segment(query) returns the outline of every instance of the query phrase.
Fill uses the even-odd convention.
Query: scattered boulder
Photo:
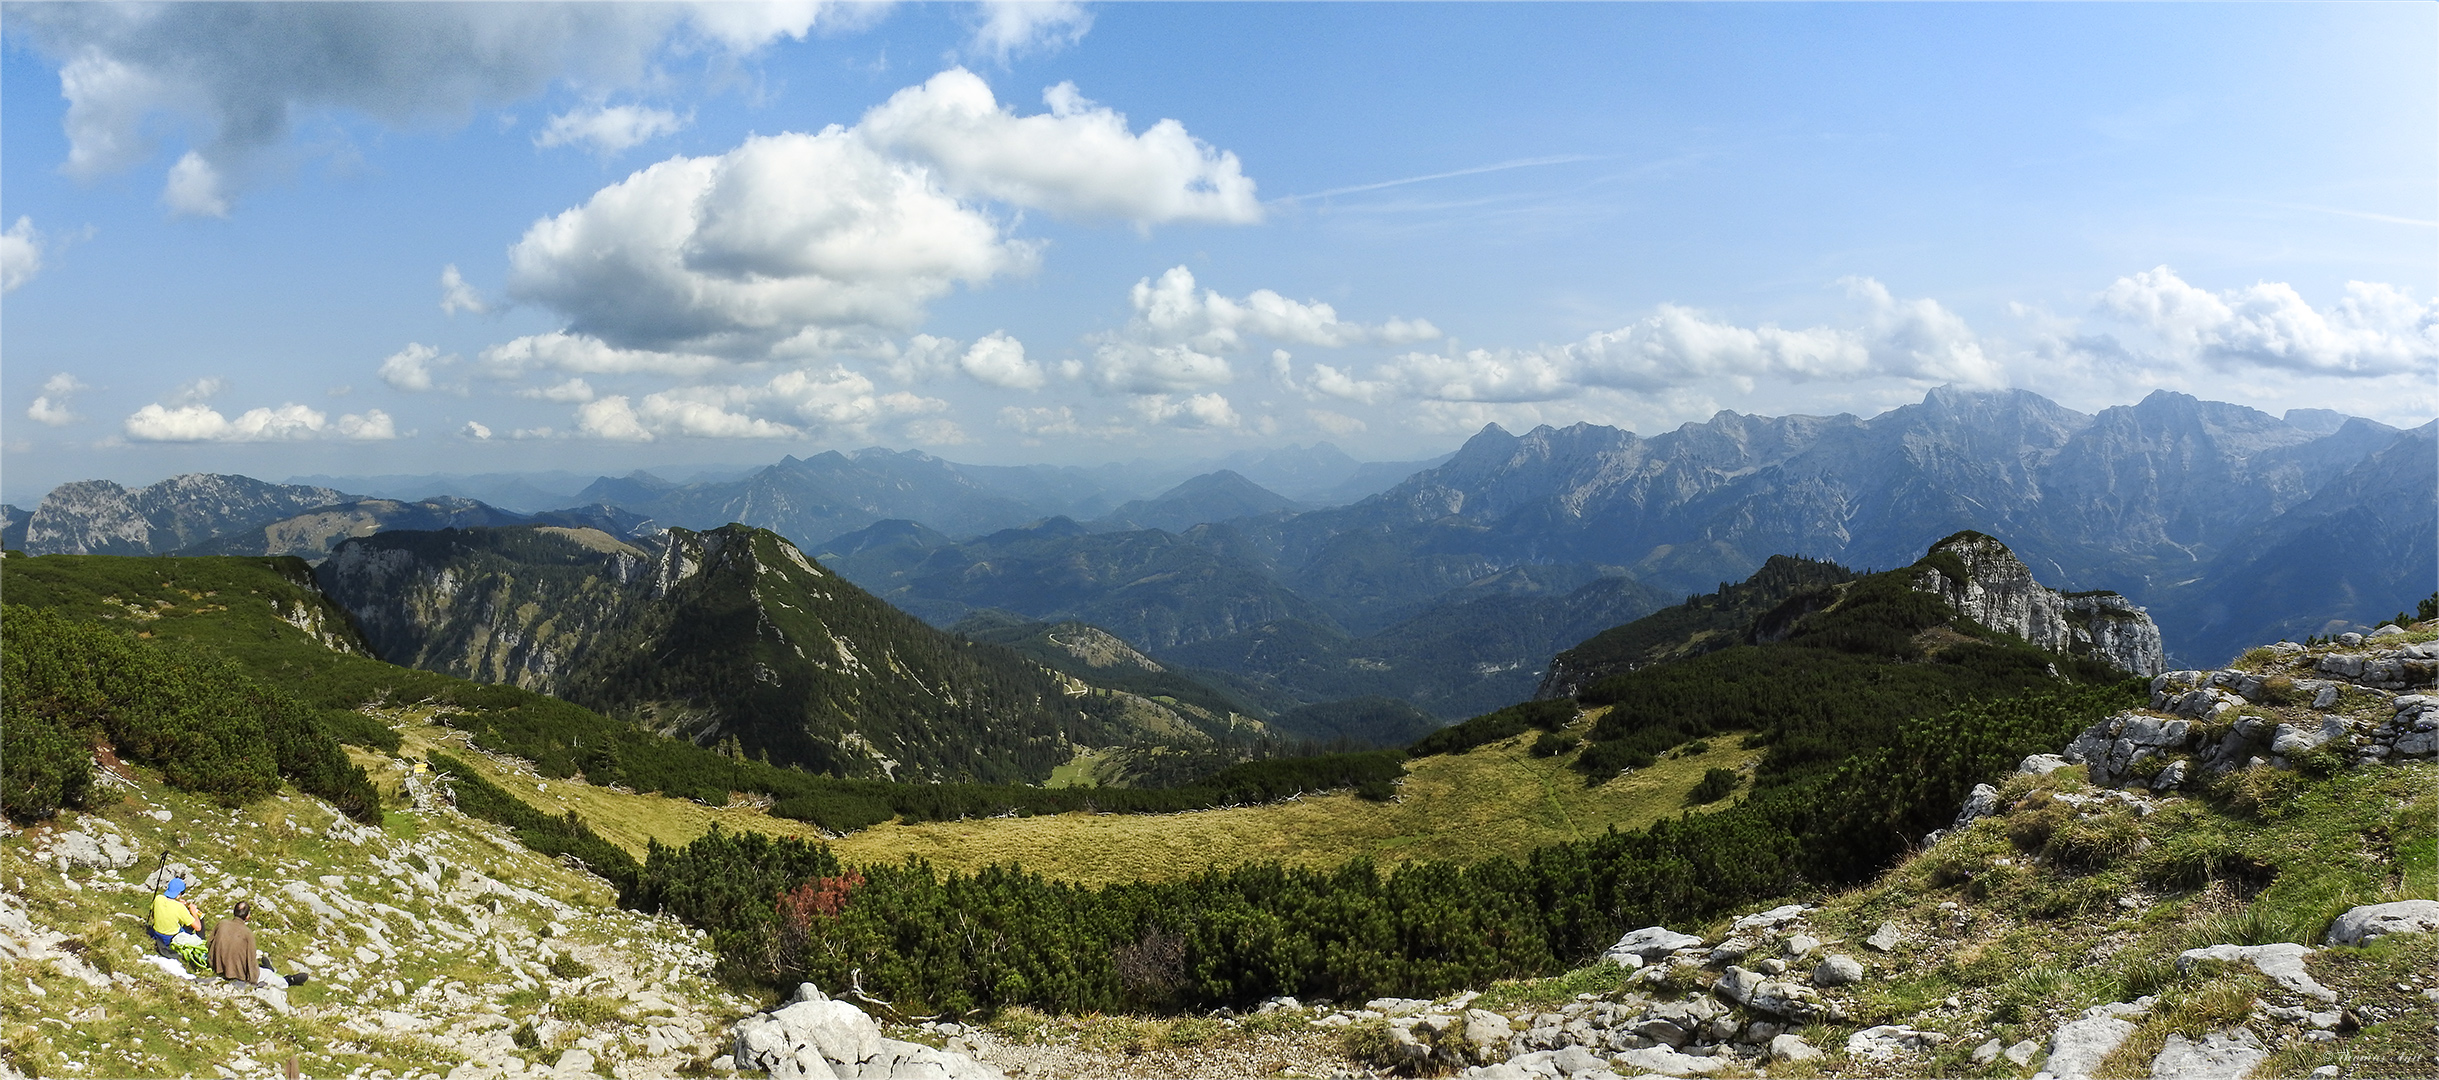
[[[2359,946],[2368,944],[2389,933],[2439,932],[2439,901],[2416,899],[2355,907],[2334,920],[2327,933],[2326,940],[2329,945]]]
[[[1955,829],[1962,829],[1983,818],[1995,816],[2000,811],[1998,790],[1987,783],[1975,785],[1951,827]]]
[[[1866,946],[1878,952],[1887,953],[1893,952],[1902,939],[1902,934],[1898,926],[1893,922],[1883,922],[1865,941]]]
[[[2019,1066],[2028,1065],[2042,1051],[2038,1041],[2031,1039],[2024,1039],[2005,1049],[2001,1055],[2011,1062]]]
[[[1733,924],[1732,931],[1739,934],[1758,931],[1764,932],[1774,930],[1785,924],[1799,920],[1811,909],[1807,905],[1790,904],[1739,918]]]
[[[2292,943],[2277,943],[2260,946],[2244,946],[2224,944],[2180,952],[2176,963],[2179,972],[2188,972],[2201,960],[2250,964],[2272,980],[2293,991],[2326,1002],[2336,1002],[2337,995],[2316,981],[2306,970],[2305,959],[2313,950],[2306,946]]]
[[[1734,1063],[1733,1058],[1696,1056],[1661,1047],[1629,1049],[1617,1052],[1614,1057],[1615,1062],[1641,1073],[1651,1073],[1674,1077],[1705,1075],[1719,1071]]]
[[[2052,1038],[2049,1058],[2042,1076],[2065,1080],[2087,1080],[2102,1061],[2136,1031],[2138,1024],[2125,1018],[2145,1014],[2151,1001],[2146,998],[2134,1003],[2111,1003],[2087,1009],[2075,1020],[2061,1026]]]
[[[1941,1033],[1914,1029],[1900,1025],[1879,1025],[1859,1031],[1849,1036],[1846,1049],[1851,1057],[1864,1060],[1888,1061],[1909,1053],[1928,1051],[1946,1041],[1947,1036]]]
[[[1783,950],[1788,959],[1799,960],[1808,956],[1822,948],[1822,941],[1809,935],[1799,933],[1789,936],[1783,943]]]
[[[2020,775],[2045,775],[2073,764],[2059,754],[2033,754],[2023,759],[2016,771]]]
[[[1604,958],[1614,963],[1622,963],[1619,958],[1630,955],[1636,957],[1637,962],[1626,966],[1639,966],[1643,962],[1704,943],[1700,937],[1674,932],[1658,925],[1633,931],[1623,936],[1604,953]]]
[[[1812,977],[1814,985],[1826,988],[1849,985],[1860,981],[1864,975],[1864,969],[1861,963],[1853,958],[1842,954],[1834,954],[1824,958],[1814,971]]]
[[[841,1076],[895,1080],[1005,1080],[999,1070],[964,1055],[884,1038],[877,1024],[851,1004],[830,999],[812,984],[806,982],[783,1008],[741,1019],[733,1028],[735,1068],[768,1071],[775,1080],[832,1080]]]
[[[2197,1043],[2180,1034],[2171,1034],[2162,1050],[2153,1058],[2150,1074],[2153,1080],[2240,1080],[2267,1059],[2268,1052],[2251,1032],[2240,1028],[2232,1032],[2212,1032]]]
[[[1779,1034],[1768,1042],[1768,1050],[1771,1060],[1779,1062],[1797,1062],[1813,1060],[1822,1056],[1822,1052],[1798,1036],[1790,1034]]]

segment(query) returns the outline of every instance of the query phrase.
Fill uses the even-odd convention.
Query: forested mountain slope
[[[354,615],[378,654],[397,662],[546,692],[705,744],[735,738],[747,753],[840,775],[896,775],[1004,780],[1039,779],[1072,755],[1072,746],[1126,741],[1095,716],[1088,689],[995,646],[963,642],[903,614],[821,567],[773,532],[734,525],[704,533],[675,528],[647,549],[592,531],[549,528],[386,533],[343,544],[316,574],[324,589]]]

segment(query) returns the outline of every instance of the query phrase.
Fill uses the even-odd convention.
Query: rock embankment
[[[733,1053],[712,1063],[715,1067],[766,1072],[774,1080],[1006,1080],[1001,1071],[962,1053],[886,1038],[877,1023],[854,1005],[828,997],[812,983],[803,983],[782,1007],[744,1018],[733,1027]]]
[[[2261,763],[2285,769],[2314,754],[2347,766],[2439,757],[2439,693],[2429,692],[2439,665],[2439,641],[2398,644],[2395,648],[2355,651],[2363,639],[2315,649],[2287,641],[2256,651],[2257,669],[2166,671],[2152,680],[2150,709],[2113,715],[2081,733],[2061,756],[2066,763],[2088,765],[2093,782],[2108,787],[2145,786],[2162,792]],[[2391,626],[2387,638],[2404,633]]]

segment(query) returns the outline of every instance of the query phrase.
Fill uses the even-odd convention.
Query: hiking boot
[[[303,972],[298,972],[285,977],[286,985],[293,986],[301,985],[307,982],[309,978],[309,973]]]

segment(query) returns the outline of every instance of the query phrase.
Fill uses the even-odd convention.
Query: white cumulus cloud
[[[815,434],[833,437],[863,437],[875,423],[941,412],[947,403],[908,393],[881,393],[868,378],[850,369],[836,366],[825,370],[803,369],[784,372],[761,384],[709,384],[678,387],[635,398],[624,395],[604,396],[576,408],[577,433],[608,440],[647,441],[669,437],[716,438],[800,438]]]
[[[524,336],[486,349],[479,355],[484,373],[495,378],[513,378],[535,369],[592,374],[649,373],[671,375],[697,375],[725,366],[719,358],[693,353],[617,348],[596,338],[563,332]]]
[[[1132,328],[1149,339],[1166,343],[1185,343],[1210,352],[1241,348],[1247,335],[1326,347],[1340,347],[1363,344],[1404,344],[1440,338],[1442,333],[1428,321],[1393,318],[1377,326],[1342,320],[1328,303],[1293,301],[1269,289],[1258,289],[1239,300],[1208,289],[1199,290],[1190,269],[1181,265],[1166,271],[1157,280],[1141,279],[1129,292],[1137,320]]]
[[[2097,309],[2102,316],[2133,328],[2139,341],[2172,359],[2197,359],[2222,367],[2250,366],[2323,376],[2378,377],[2426,369],[2439,358],[2439,304],[2425,304],[2394,285],[2349,281],[2346,297],[2325,310],[2312,307],[2290,284],[2265,282],[2215,293],[2191,285],[2165,266],[2119,279],[2100,294]]]
[[[37,422],[52,426],[61,426],[79,419],[70,409],[69,395],[91,388],[69,373],[62,372],[52,376],[43,383],[42,391],[29,406],[26,415]]]
[[[900,92],[864,116],[857,129],[875,148],[931,167],[950,192],[1041,209],[1060,216],[1125,220],[1142,226],[1179,220],[1242,224],[1261,221],[1262,207],[1235,153],[1216,149],[1189,134],[1181,122],[1167,118],[1134,135],[1125,116],[1082,98],[1071,83],[1044,92],[1050,113],[1020,116],[998,102],[988,85],[966,69],[954,68]]]
[[[517,396],[566,403],[581,403],[593,401],[596,395],[592,387],[581,377],[572,377],[561,383],[546,387],[530,388],[517,391]]]
[[[968,48],[971,53],[991,56],[1003,62],[1015,55],[1054,50],[1078,42],[1091,27],[1092,15],[1082,4],[1066,0],[991,0],[981,5],[982,19],[974,28]]]
[[[1164,394],[1140,395],[1131,402],[1132,407],[1145,422],[1190,429],[1233,430],[1243,426],[1243,421],[1226,397],[1216,392],[1175,398]]]
[[[542,147],[584,145],[603,155],[615,154],[661,136],[682,130],[692,121],[669,110],[629,104],[615,106],[595,105],[553,115],[534,141]]]
[[[166,406],[156,403],[146,405],[126,418],[122,429],[129,439],[146,442],[250,442],[307,440],[333,437],[369,441],[397,438],[392,419],[380,409],[342,416],[334,423],[322,412],[300,404],[254,408],[232,419],[203,403]]]
[[[461,429],[461,435],[467,438],[475,440],[489,440],[492,436],[492,431],[488,426],[476,421],[468,420]]]
[[[45,238],[34,227],[29,217],[22,216],[4,232],[0,232],[0,293],[12,292],[35,277],[41,270]]]
[[[298,121],[341,110],[397,127],[460,123],[478,108],[515,103],[561,82],[599,92],[643,83],[661,73],[654,61],[670,49],[748,54],[781,37],[800,38],[817,23],[868,18],[861,4],[300,4],[78,4],[11,8],[12,27],[60,65],[70,176],[89,178],[121,172],[155,157],[161,132],[186,132],[193,141],[166,178],[163,200],[180,213],[222,215],[229,211],[235,188],[262,171],[259,161],[287,145]]]
[[[227,217],[231,208],[229,197],[220,169],[197,152],[189,151],[178,160],[168,172],[162,196],[164,204],[175,213],[183,216]]]
[[[1931,299],[1898,299],[1877,281],[1855,277],[1841,283],[1862,309],[1858,325],[1787,329],[1773,325],[1741,326],[1680,305],[1665,304],[1632,324],[1552,347],[1472,349],[1454,354],[1410,351],[1364,373],[1316,363],[1306,387],[1319,396],[1369,403],[1408,398],[1442,402],[1527,403],[1570,398],[1592,388],[1656,394],[1720,379],[1747,389],[1759,382],[1850,382],[1895,378],[1921,384],[1999,385],[2005,374],[1964,320]]]
[[[385,359],[378,368],[378,376],[392,388],[409,392],[429,391],[434,387],[433,370],[437,363],[447,363],[455,357],[443,359],[436,347],[410,342],[404,348]]]
[[[1004,238],[993,220],[940,190],[925,170],[886,158],[841,129],[755,137],[720,157],[670,158],[601,191],[581,206],[534,225],[511,250],[510,293],[569,315],[573,333],[599,338],[619,348],[755,354],[812,326],[862,325],[907,326],[920,319],[924,306],[959,282],[976,283],[1032,266],[1034,246]]]
[[[441,295],[440,307],[444,314],[454,314],[460,311],[469,311],[479,314],[487,313],[490,309],[488,304],[472,286],[466,282],[455,263],[444,266],[440,279]]]
[[[960,358],[959,366],[969,376],[985,384],[1006,389],[1038,390],[1045,385],[1048,376],[1039,364],[1027,359],[1022,342],[996,331],[973,343]]]

